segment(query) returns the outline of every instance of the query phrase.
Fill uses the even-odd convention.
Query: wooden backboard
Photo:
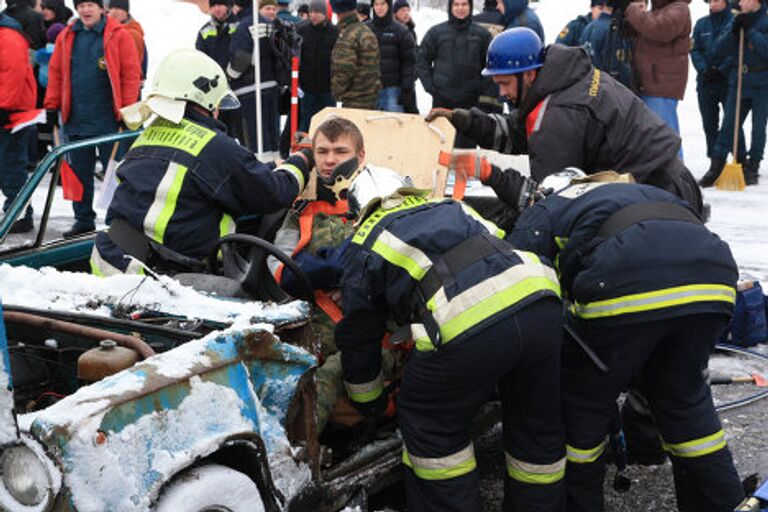
[[[426,123],[421,116],[414,114],[405,114],[368,110],[328,107],[313,116],[310,126],[310,138],[319,124],[331,117],[343,117],[355,123],[363,134],[366,153],[366,163],[391,169],[404,176],[410,176],[417,188],[432,190],[431,197],[444,197],[449,169],[438,161],[441,150],[450,153],[453,148],[455,129],[446,119],[440,118],[431,123]],[[302,198],[313,199],[317,196],[314,188],[316,175],[314,170]]]

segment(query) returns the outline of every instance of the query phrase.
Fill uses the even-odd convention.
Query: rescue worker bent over
[[[504,233],[463,204],[452,200],[429,201],[412,189],[403,189],[406,180],[386,169],[363,169],[349,190],[350,208],[359,223],[347,253],[342,283],[344,317],[336,330],[336,342],[342,353],[343,374],[349,397],[361,412],[374,416],[383,414],[389,402],[383,383],[380,345],[388,315],[400,325],[410,325],[415,346],[406,363],[397,404],[404,445],[406,496],[409,510],[479,512],[481,507],[475,456],[470,436],[471,421],[498,384],[503,408],[504,445],[506,454],[505,511],[543,511],[564,510],[564,443],[559,400],[559,370],[562,317],[558,283],[554,271],[530,253],[518,251],[498,238]]]
[[[428,122],[438,117],[448,117],[459,133],[471,138],[482,147],[508,154],[529,154],[531,177],[539,183],[547,176],[569,166],[576,166],[590,174],[610,170],[632,174],[637,182],[657,186],[687,200],[699,213],[703,208],[701,192],[695,180],[678,156],[681,138],[645,106],[641,100],[606,73],[594,68],[585,50],[556,44],[545,48],[536,33],[527,28],[514,28],[505,31],[494,39],[488,49],[486,66],[483,75],[492,77],[513,109],[509,115],[487,114],[477,109],[434,109],[426,118]]]
[[[562,397],[567,443],[567,480],[568,512],[602,512],[606,435],[616,411],[616,398],[634,379],[641,378],[638,385],[648,401],[673,468],[678,509],[682,511],[732,511],[744,496],[712,399],[710,388],[702,374],[712,349],[732,316],[738,271],[728,246],[706,228],[689,204],[656,187],[631,183],[574,183],[523,211],[509,240],[516,246],[557,262],[563,294],[573,301],[570,320],[578,337],[591,348],[609,369],[601,373],[575,342],[566,339],[563,345]]]
[[[224,133],[224,126],[213,117],[219,108],[236,108],[239,104],[229,90],[224,72],[213,60],[197,50],[185,49],[170,53],[159,67],[152,90],[144,101],[122,110],[126,124],[138,126],[153,113],[159,115],[135,142],[116,172],[120,181],[107,213],[112,222],[109,231],[98,233],[90,261],[93,274],[142,273],[145,266],[164,272],[201,271],[206,258],[220,237],[235,232],[234,219],[243,215],[272,212],[289,206],[304,187],[312,154],[295,154],[279,167],[272,169],[255,158],[253,154]]]

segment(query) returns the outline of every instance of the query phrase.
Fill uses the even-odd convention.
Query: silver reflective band
[[[579,449],[569,445],[566,445],[566,457],[569,462],[576,463],[590,463],[596,461],[604,452],[607,441],[607,436],[600,444],[593,448],[589,449]]]
[[[548,474],[554,474],[563,471],[566,465],[566,458],[564,457],[553,463],[549,464],[536,464],[522,461],[505,452],[506,463],[510,467],[526,473],[547,475]]]
[[[474,459],[475,455],[473,444],[469,444],[467,447],[455,453],[445,457],[433,458],[419,457],[408,453],[408,456],[414,467],[427,470],[450,470],[470,460]]]

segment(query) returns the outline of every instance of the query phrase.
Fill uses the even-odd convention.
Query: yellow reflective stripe
[[[559,249],[563,249],[567,244],[570,238],[566,237],[562,237],[556,236],[555,235],[554,240]]]
[[[719,301],[734,304],[737,291],[731,286],[715,284],[698,284],[674,287],[642,293],[635,294],[584,304],[574,303],[571,310],[578,316],[585,319],[606,317],[665,308],[698,302]]]
[[[566,445],[566,458],[569,463],[591,463],[596,461],[604,452],[607,440],[605,440],[594,448],[586,449],[579,449],[570,445]]]
[[[91,271],[92,274],[99,277],[106,277],[116,275],[134,274],[143,275],[145,274],[143,265],[135,258],[131,260],[125,272],[122,271],[105,260],[94,244],[89,262]]]
[[[462,202],[459,202],[462,208],[465,213],[473,218],[485,227],[489,233],[495,236],[500,239],[504,239],[506,232],[491,221],[486,219],[479,214],[475,209],[468,205]]]
[[[380,372],[378,376],[372,381],[365,383],[357,384],[353,384],[345,381],[344,383],[349,397],[352,401],[359,403],[367,403],[375,400],[384,392],[384,382],[383,373]]]
[[[91,272],[94,275],[100,277],[105,277],[105,275],[99,268],[96,262],[93,253],[89,261]]]
[[[143,223],[145,232],[149,236],[158,243],[163,243],[166,229],[169,222],[176,208],[177,204],[178,196],[181,190],[184,179],[187,172],[187,168],[175,162],[171,162],[168,167],[155,193],[155,198],[146,215]]]
[[[445,480],[458,477],[472,472],[476,467],[476,460],[472,443],[465,448],[449,456],[437,458],[429,458],[410,455],[404,446],[402,458],[403,464],[412,469],[415,475],[419,478],[425,480]]]
[[[429,337],[423,324],[419,323],[411,324],[411,335],[414,342],[416,350],[423,352],[430,351],[434,350],[434,347]]]
[[[360,245],[364,244],[368,236],[378,223],[388,216],[395,213],[412,208],[420,206],[428,202],[425,198],[415,195],[407,195],[403,197],[403,202],[398,206],[385,210],[380,208],[371,213],[367,218],[358,228],[352,240],[353,243]]]
[[[275,171],[282,170],[286,171],[292,174],[295,178],[299,189],[299,193],[304,190],[305,183],[303,174],[300,169],[296,166],[288,163],[284,163],[279,166],[275,168]]]
[[[214,27],[210,29],[203,31],[202,30],[200,34],[203,40],[207,39],[209,37],[216,37],[217,33],[217,31]]]
[[[229,214],[223,213],[219,226],[219,230],[220,238],[230,234],[235,233],[236,229],[236,225],[233,218]]]
[[[406,243],[385,229],[374,243],[371,249],[389,262],[406,270],[410,276],[419,281],[423,278],[427,271],[432,265],[432,261],[419,249]]]
[[[237,24],[231,24],[233,25],[229,25],[229,34],[233,34],[236,30],[237,28]]]
[[[470,328],[506,308],[539,291],[548,290],[559,296],[560,287],[553,270],[543,264],[525,263],[516,265],[497,275],[483,281],[457,295],[449,301],[442,287],[426,304],[440,328],[443,344],[448,342]]]
[[[722,449],[727,446],[723,429],[719,431],[711,435],[682,443],[663,443],[662,445],[665,451],[669,452],[671,455],[683,458],[691,458],[704,456]]]
[[[517,459],[505,452],[508,475],[513,479],[524,483],[545,485],[554,483],[562,480],[565,474],[566,461],[565,457],[551,464],[536,464],[527,462]]]
[[[157,118],[138,138],[132,147],[151,146],[160,146],[184,151],[194,156],[198,156],[202,150],[216,135],[214,131],[184,119],[178,125],[161,118]]]

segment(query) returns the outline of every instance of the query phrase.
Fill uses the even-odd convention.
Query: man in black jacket
[[[327,106],[335,106],[335,101],[331,93],[330,76],[331,53],[338,37],[338,29],[327,20],[326,3],[322,0],[313,0],[310,5],[309,20],[298,25],[297,32],[302,39],[299,73],[299,84],[304,94],[300,104],[300,113],[299,130],[304,132],[308,131],[312,116]]]
[[[380,66],[382,85],[377,106],[379,110],[394,112],[403,112],[408,99],[413,92],[415,84],[415,63],[416,55],[414,41],[407,28],[393,19],[391,0],[373,0],[373,18],[365,23],[376,36],[379,44],[380,54]]]
[[[528,28],[513,28],[495,38],[488,52],[488,64],[483,73],[499,84],[501,93],[516,109],[511,115],[488,115],[476,109],[436,110],[427,117],[428,122],[440,115],[449,118],[458,131],[484,147],[508,154],[529,154],[532,179],[539,183],[547,176],[566,167],[575,166],[590,174],[607,170],[631,173],[636,181],[662,188],[687,201],[700,213],[703,208],[701,192],[694,178],[678,157],[681,138],[656,116],[631,92],[605,73],[594,68],[585,50],[555,44],[544,49],[537,35]],[[511,180],[512,173],[494,172],[489,180]],[[511,188],[523,188],[519,179]]]
[[[449,20],[434,26],[427,32],[420,46],[417,63],[417,73],[425,89],[433,98],[433,108],[458,108],[467,109],[475,106],[487,80],[480,75],[485,62],[485,56],[492,37],[487,30],[472,22],[471,16],[472,8],[472,0],[450,0],[449,5]],[[463,133],[457,133],[455,147],[475,147],[475,143]]]

